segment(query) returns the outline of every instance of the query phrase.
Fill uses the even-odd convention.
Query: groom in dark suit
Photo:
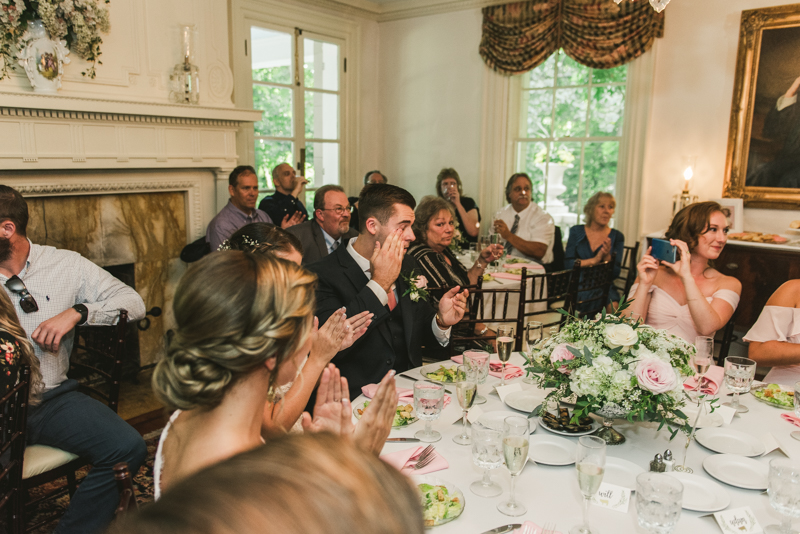
[[[349,384],[351,399],[359,395],[363,385],[378,382],[391,369],[402,372],[421,364],[421,346],[445,346],[449,343],[450,327],[462,319],[466,308],[467,292],[454,288],[444,295],[435,309],[431,302],[420,299],[415,302],[405,293],[409,286],[405,279],[416,267],[416,261],[404,254],[414,237],[411,226],[414,221],[415,199],[406,190],[387,184],[376,184],[364,187],[359,200],[360,224],[359,235],[308,268],[318,275],[317,300],[317,316],[322,324],[335,311],[345,306],[349,317],[367,310],[375,315],[367,332],[349,348],[338,353],[333,360]]]

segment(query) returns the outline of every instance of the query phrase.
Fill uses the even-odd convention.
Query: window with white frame
[[[280,163],[290,163],[311,182],[306,188],[305,204],[312,214],[313,194],[321,185],[340,183],[341,136],[340,111],[343,91],[342,77],[341,44],[334,39],[307,33],[298,29],[286,31],[252,25],[250,30],[253,107],[264,111],[262,120],[254,125],[255,161],[261,197],[274,191],[271,170]]]
[[[519,127],[514,140],[515,172],[526,172],[531,176],[534,187],[534,200],[554,217],[564,236],[568,227],[582,221],[583,205],[596,191],[606,191],[614,194],[617,186],[617,165],[622,137],[628,69],[625,65],[607,70],[593,69],[581,65],[560,50],[548,58],[546,62],[521,77],[520,84]]]

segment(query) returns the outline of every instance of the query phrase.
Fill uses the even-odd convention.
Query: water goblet
[[[454,442],[460,445],[470,445],[472,442],[469,434],[467,431],[467,415],[475,400],[477,390],[478,378],[478,371],[467,365],[460,365],[456,367],[455,379],[456,393],[459,404],[463,412],[463,425],[461,434],[453,438]]]
[[[794,383],[794,411],[796,416],[800,417],[800,381]],[[795,439],[800,440],[800,431],[794,431],[790,433],[791,437]]]
[[[768,534],[789,534],[794,532],[791,528],[792,518],[800,517],[800,465],[789,459],[781,458],[775,458],[769,462],[768,491],[770,505],[783,516],[782,520],[780,525],[770,525],[764,530]]]
[[[442,437],[440,432],[431,429],[431,422],[439,417],[443,408],[444,402],[444,393],[445,389],[443,385],[426,382],[415,382],[413,390],[414,392],[414,404],[416,412],[418,418],[425,421],[425,428],[415,433],[415,437],[424,442],[434,442],[439,441]]]
[[[480,497],[494,497],[502,494],[502,488],[496,483],[492,481],[489,473],[490,469],[495,469],[501,466],[503,461],[502,442],[502,431],[486,426],[476,421],[472,426],[472,449],[473,463],[485,470],[482,479],[474,482],[470,485],[471,491]]]
[[[570,529],[569,534],[592,534],[588,521],[588,511],[591,498],[598,490],[604,475],[606,452],[606,442],[601,438],[594,436],[583,436],[579,438],[575,463],[580,490],[583,496],[583,523]]]
[[[534,347],[543,337],[543,326],[541,322],[531,321],[526,324],[525,337],[527,345],[527,349],[529,356]],[[536,383],[531,373],[526,372],[526,375],[522,382],[530,384]]]
[[[468,350],[464,352],[463,359],[463,363],[477,372],[477,381],[478,385],[485,383],[488,376],[489,370],[490,355],[487,351],[473,350]],[[483,404],[487,402],[486,398],[479,394],[477,388],[474,404]]]
[[[514,331],[513,327],[507,326],[500,326],[497,330],[496,344],[499,358],[502,363],[502,371],[501,386],[506,386],[506,381],[505,379],[506,375],[505,369],[506,363],[510,358],[514,345]]]
[[[511,475],[510,496],[508,501],[498,504],[497,508],[501,513],[511,516],[519,516],[527,513],[527,508],[515,500],[515,487],[516,479],[523,469],[527,461],[528,457],[530,430],[528,418],[520,416],[505,417],[503,428],[503,451],[506,465]]]
[[[756,365],[755,361],[747,358],[739,357],[727,357],[724,364],[725,384],[734,394],[731,402],[723,403],[723,406],[727,406],[735,409],[739,413],[745,413],[749,412],[749,408],[739,403],[739,393],[748,393],[755,375]]]
[[[636,479],[636,504],[638,524],[647,531],[656,534],[670,534],[674,529],[681,515],[683,487],[682,483],[676,478],[666,474],[653,472],[645,472],[638,475]]]

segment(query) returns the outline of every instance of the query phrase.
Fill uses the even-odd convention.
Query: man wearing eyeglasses
[[[506,184],[506,198],[509,203],[495,214],[493,224],[493,229],[503,240],[506,253],[524,257],[545,265],[553,262],[553,249],[555,237],[555,225],[552,217],[532,201],[532,183],[530,177],[524,173],[514,173]],[[560,265],[557,270],[562,269]]]
[[[86,459],[94,466],[70,501],[69,507],[56,528],[57,533],[88,533],[101,531],[113,518],[118,499],[112,467],[119,462],[127,462],[131,473],[136,473],[145,459],[147,449],[141,436],[106,405],[77,391],[78,383],[67,378],[75,326],[79,324],[108,325],[116,323],[121,309],[127,310],[130,320],[137,321],[145,316],[145,305],[137,292],[76,252],[33,244],[27,237],[28,207],[22,196],[10,187],[0,184],[0,281],[13,303],[20,322],[30,339],[40,364],[45,390],[40,404],[29,408],[27,423],[27,443],[53,446]]]
[[[303,246],[303,265],[311,264],[323,258],[334,251],[343,243],[347,243],[350,238],[359,235],[356,230],[350,228],[351,206],[343,189],[337,185],[325,185],[316,191],[314,199],[314,219],[288,228],[285,230],[299,238]]]

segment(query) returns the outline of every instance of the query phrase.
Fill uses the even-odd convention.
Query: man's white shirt
[[[521,256],[545,264],[553,262],[553,248],[555,233],[555,226],[552,216],[543,211],[536,203],[531,202],[528,207],[520,212],[516,212],[510,203],[495,214],[494,220],[503,220],[510,230],[513,226],[515,215],[519,215],[519,222],[515,235],[526,241],[547,244],[547,250],[544,256],[540,259],[525,255],[515,247],[512,251],[512,255]]]

